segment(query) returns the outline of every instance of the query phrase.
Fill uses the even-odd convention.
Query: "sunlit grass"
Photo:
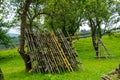
[[[92,46],[91,39],[92,38],[88,38],[76,40],[75,39],[74,44],[75,48],[78,53],[80,61],[84,64],[83,65],[82,69],[79,70],[74,72],[69,72],[58,74],[41,74],[39,73],[35,74],[26,72],[25,69],[24,63],[22,59],[19,54],[18,55],[17,49],[5,50],[1,50],[0,53],[0,67],[1,67],[4,74],[5,80],[102,80],[101,77],[104,74],[106,74],[111,71],[117,67],[120,61],[120,38],[110,37],[105,36],[103,39],[104,42],[107,48],[110,49],[109,52],[110,53],[116,55],[113,57],[109,58],[105,58],[99,59],[95,58],[95,52]],[[103,55],[105,54],[104,52]]]

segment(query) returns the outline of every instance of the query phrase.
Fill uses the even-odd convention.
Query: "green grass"
[[[0,66],[4,74],[5,80],[102,80],[101,77],[103,74],[107,74],[109,72],[113,70],[117,67],[120,62],[120,39],[118,38],[113,37],[109,37],[105,36],[103,39],[104,43],[105,43],[107,48],[111,50],[109,50],[110,53],[115,55],[114,57],[108,58],[96,59],[95,57],[95,53],[92,46],[91,39],[92,38],[87,38],[76,40],[74,41],[74,45],[79,56],[80,61],[84,64],[80,67],[80,70],[73,72],[69,72],[58,74],[44,74],[36,73],[38,74],[30,73],[26,72],[25,69],[24,63],[22,59],[19,54],[18,55],[17,49],[5,50],[1,50],[0,53]],[[103,55],[105,54],[103,51]]]

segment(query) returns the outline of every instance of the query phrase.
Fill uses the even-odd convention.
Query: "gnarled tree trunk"
[[[92,36],[92,40],[93,46],[95,50],[96,54],[96,57],[99,57],[97,58],[101,57],[100,50],[99,51],[100,46],[99,48],[100,41],[102,37],[102,33],[101,35],[102,32],[101,31],[100,22],[96,20],[97,21],[93,21],[92,19],[89,19],[90,23],[91,30]]]
[[[26,69],[26,70],[30,70],[31,68],[31,64],[29,55],[25,53],[24,47],[25,43],[25,28],[27,25],[27,17],[26,19],[27,15],[28,10],[29,12],[29,7],[32,1],[33,0],[26,0],[25,3],[25,5],[23,11],[21,15],[21,30],[20,34],[21,32],[20,41],[20,45],[19,52],[25,63]]]
[[[94,48],[96,53],[96,57],[100,57],[99,47],[99,43],[98,38],[97,39],[94,33],[92,33],[92,40],[93,46]]]

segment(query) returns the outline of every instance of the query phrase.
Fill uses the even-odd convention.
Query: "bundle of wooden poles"
[[[111,72],[106,75],[103,75],[102,78],[104,80],[120,80],[120,63],[118,67],[119,68],[117,68]],[[114,79],[111,78],[115,75],[118,75],[114,77],[116,78]]]
[[[78,70],[79,62],[77,59],[77,55],[75,51],[72,46],[71,46],[69,41],[67,39],[63,34],[61,30],[57,30],[57,38],[56,35],[52,32],[42,32],[34,31],[32,32],[28,30],[26,30],[26,40],[28,47],[28,53],[30,56],[31,61],[32,65],[32,68],[33,72],[50,73],[59,73],[69,71],[73,71]]]

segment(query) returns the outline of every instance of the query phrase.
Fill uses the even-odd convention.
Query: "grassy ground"
[[[119,38],[109,37],[104,37],[104,39],[103,40],[107,47],[108,48],[110,49],[110,53],[115,55],[114,57],[108,58],[96,59],[95,57],[95,53],[92,46],[91,39],[89,38],[82,39],[76,40],[74,41],[74,45],[79,56],[80,61],[84,64],[82,65],[84,66],[80,67],[80,70],[75,72],[69,72],[58,74],[41,74],[39,73],[35,74],[31,73],[27,73],[25,70],[24,63],[22,59],[19,54],[18,55],[17,49],[7,50],[1,50],[0,53],[0,67],[1,67],[4,74],[5,80],[102,80],[101,77],[104,74],[106,74],[116,68],[120,62],[120,43]],[[103,55],[105,54],[103,51]]]

